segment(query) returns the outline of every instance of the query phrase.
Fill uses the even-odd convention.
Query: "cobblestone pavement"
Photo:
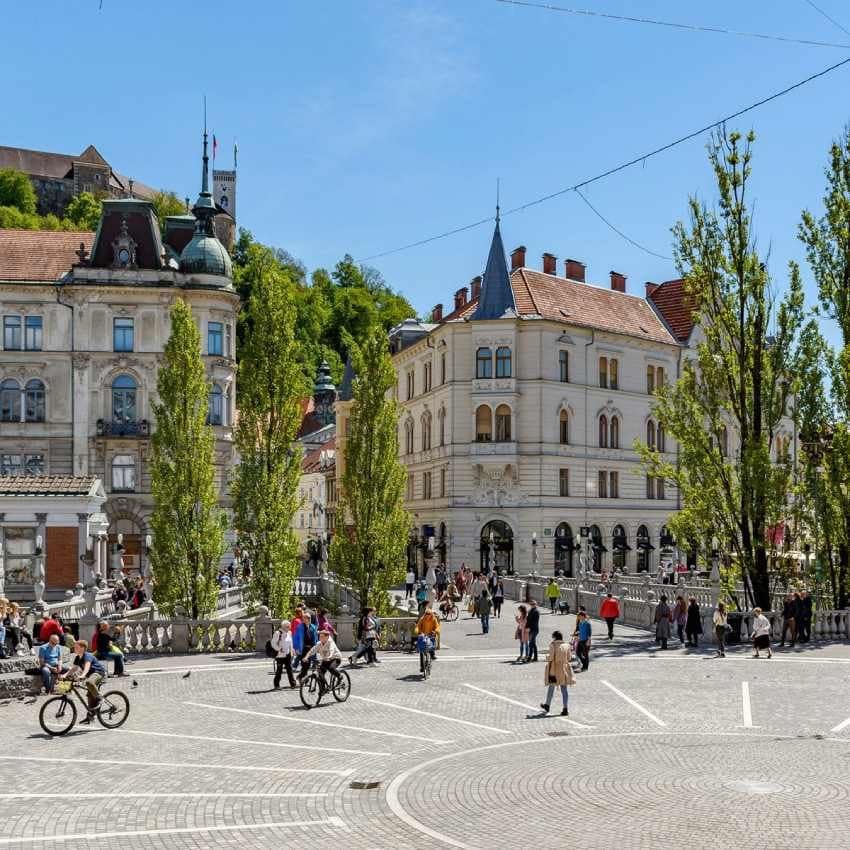
[[[352,850],[457,847],[473,850],[516,847],[637,850],[684,846],[691,850],[728,846],[777,850],[847,846],[850,742],[850,648],[838,644],[777,651],[773,659],[751,660],[747,648],[733,648],[726,659],[714,659],[711,649],[658,651],[644,632],[619,626],[610,642],[597,622],[590,668],[570,691],[570,717],[562,718],[557,694],[550,717],[540,717],[544,663],[517,665],[511,609],[483,636],[475,619],[444,625],[444,647],[427,683],[418,678],[416,657],[387,653],[378,667],[352,670],[352,700],[306,711],[293,690],[271,691],[271,663],[254,655],[141,659],[129,667],[133,678],[108,682],[128,692],[133,708],[124,729],[79,728],[64,738],[47,739],[37,723],[38,702],[0,706],[3,733],[0,849],[110,846],[139,850],[270,848],[343,843]],[[553,627],[571,633],[574,617],[546,614],[541,617],[541,659]],[[351,787],[377,781],[378,788]]]

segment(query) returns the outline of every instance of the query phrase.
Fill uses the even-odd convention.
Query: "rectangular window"
[[[565,350],[559,350],[559,379],[561,383],[569,383],[569,353]]]
[[[423,391],[428,393],[431,389],[432,381],[432,364],[427,362],[424,366],[424,387]]]
[[[654,480],[652,476],[646,475],[646,499],[654,499],[655,495]]]
[[[413,398],[415,389],[415,372],[410,370],[407,374],[407,392],[406,399],[409,400]]]
[[[606,471],[598,471],[598,498],[607,498],[607,485],[608,477]]]
[[[656,479],[656,499],[661,500],[665,499],[664,479],[660,477]]]
[[[441,384],[446,384],[446,357],[445,353],[441,353]]]
[[[22,456],[18,454],[2,454],[0,457],[0,475],[6,476],[19,475],[22,471]]]
[[[406,498],[409,502],[413,500],[413,478],[412,473],[408,473],[406,489]]]
[[[6,316],[4,319],[4,350],[20,350],[22,346],[21,343],[21,316]]]
[[[599,357],[599,386],[602,388],[607,388],[608,384],[608,361],[606,357]]]
[[[121,317],[115,317],[113,325],[113,335],[114,351],[119,352],[132,352],[134,349],[134,322],[133,318]]]
[[[447,479],[446,469],[442,468],[440,471],[440,497],[445,499],[446,493],[446,477]]]
[[[562,497],[569,497],[569,469],[561,468],[559,471],[559,495]]]
[[[619,498],[618,489],[618,472],[612,471],[609,475],[609,497],[615,499]]]
[[[223,343],[224,331],[223,323],[219,322],[208,322],[208,355],[222,356],[224,351]]]
[[[647,393],[651,395],[655,390],[655,368],[651,365],[647,367],[646,375],[647,379]]]
[[[41,316],[27,316],[25,319],[25,336],[24,345],[26,350],[34,351],[38,351],[42,350],[43,325]]]
[[[232,329],[230,324],[226,324],[224,328],[225,330],[225,356],[231,359],[233,355],[232,350]]]
[[[431,472],[423,472],[423,499],[428,500],[431,498]]]
[[[618,389],[618,360],[613,358],[609,359],[609,388],[614,390]]]
[[[7,584],[32,584],[33,580],[36,545],[36,529],[32,527],[5,527],[4,532],[4,546],[5,576]]]

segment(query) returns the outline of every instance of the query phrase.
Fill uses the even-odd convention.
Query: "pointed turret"
[[[499,319],[508,314],[516,315],[516,307],[507,266],[500,228],[498,206],[497,209],[496,222],[490,250],[481,286],[481,290],[477,307],[470,319],[474,320]]]

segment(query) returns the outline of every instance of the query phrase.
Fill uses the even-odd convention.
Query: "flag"
[[[213,134],[212,147],[212,155],[213,161],[215,160],[218,143],[215,134]]]

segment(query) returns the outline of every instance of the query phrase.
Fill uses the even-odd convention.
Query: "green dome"
[[[208,274],[224,276],[232,279],[232,263],[229,253],[222,243],[215,237],[202,232],[196,232],[191,240],[184,249],[180,257],[180,271],[185,273]]]

